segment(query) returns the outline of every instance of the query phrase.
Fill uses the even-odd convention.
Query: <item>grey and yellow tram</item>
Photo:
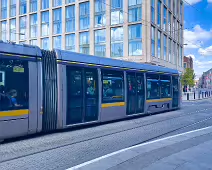
[[[4,43],[0,43],[0,140],[8,138],[26,135],[36,133],[43,131],[49,131],[87,124],[102,122],[125,118],[132,116],[171,110],[180,108],[181,101],[179,74],[177,70],[170,69],[162,67],[111,59],[92,56],[59,50],[48,51],[42,50],[37,47]]]

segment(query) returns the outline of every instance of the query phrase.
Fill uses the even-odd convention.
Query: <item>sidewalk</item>
[[[142,170],[191,170],[205,170],[212,169],[212,127],[209,127],[201,129],[174,136],[135,146],[118,151],[101,157],[68,169],[69,170],[75,170],[73,169],[82,170]]]

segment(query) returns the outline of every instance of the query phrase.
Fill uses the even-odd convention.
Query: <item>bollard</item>
[[[195,97],[195,91],[194,94],[194,101],[195,99],[196,95]]]
[[[187,100],[189,100],[189,93],[187,93]]]
[[[202,91],[202,100],[204,97],[204,93]]]
[[[200,100],[200,95],[201,95],[199,91],[198,96]]]

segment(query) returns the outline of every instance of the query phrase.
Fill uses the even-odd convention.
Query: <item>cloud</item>
[[[184,31],[184,40],[185,48],[189,49],[190,47],[190,49],[201,48],[201,47],[203,44],[203,42],[210,40],[212,37],[212,30],[208,31],[203,29],[200,25],[196,25],[193,29],[194,30],[190,30],[186,29]]]
[[[187,0],[186,2],[191,5],[193,5],[202,1],[203,0]],[[210,1],[212,0],[207,0]],[[186,4],[186,3],[185,2],[185,4]]]
[[[206,48],[200,48],[198,51],[200,55],[207,56],[212,56],[212,46],[210,46]]]

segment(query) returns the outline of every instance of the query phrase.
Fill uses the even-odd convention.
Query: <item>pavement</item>
[[[209,127],[192,131],[161,139],[120,150],[104,156],[98,158],[84,163],[68,169],[69,170],[142,170],[203,170],[207,170],[212,169],[212,134],[212,126]]]
[[[68,130],[62,132],[17,139],[0,144],[0,170],[12,170],[16,169],[21,170],[65,170],[96,159],[99,159],[115,152],[121,154],[120,150],[121,150],[137,146],[142,146],[144,150],[130,151],[119,159],[112,158],[112,166],[108,169],[117,168],[124,169],[124,167],[131,169],[136,169],[136,165],[142,162],[140,169],[149,168],[153,165],[160,167],[161,165],[155,164],[159,161],[168,157],[203,144],[210,141],[212,135],[209,133],[194,137],[198,140],[191,138],[180,143],[171,143],[170,139],[166,139],[170,142],[168,146],[159,147],[159,142],[145,144],[151,142],[172,136],[207,127],[212,126],[212,99],[207,100],[183,102],[182,109],[149,116],[138,117],[133,119],[124,120],[98,125],[91,126],[83,128]],[[133,160],[129,165],[125,165],[123,161],[119,161],[123,157],[126,162],[129,160]],[[115,166],[117,160],[120,166]],[[200,131],[202,132],[208,130],[208,128]],[[164,143],[167,140],[164,140],[160,143]],[[207,150],[211,150],[209,146]],[[212,155],[208,155],[210,159]],[[152,150],[147,149],[152,148]]]

